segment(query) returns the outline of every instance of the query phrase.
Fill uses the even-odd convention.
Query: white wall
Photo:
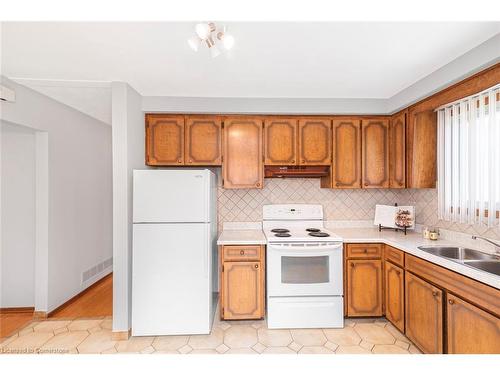
[[[84,287],[81,273],[112,256],[112,176],[111,153],[111,129],[108,125],[39,93],[1,77],[1,84],[16,90],[16,103],[0,102],[1,119],[9,122],[47,132],[48,144],[48,236],[47,282],[48,293],[46,310],[50,311],[80,292]],[[102,276],[111,271],[111,267],[98,275]]]
[[[132,169],[142,169],[146,168],[144,161],[145,146],[144,141],[145,134],[144,123],[144,115],[141,109],[142,97],[126,83],[120,82],[112,82],[112,120],[113,142],[113,247],[114,269],[113,308],[113,331],[126,331],[130,330],[131,314],[132,234]]]
[[[31,129],[0,121],[1,131],[1,199],[2,203],[1,218],[1,294],[0,307],[34,307],[35,237],[35,132]]]

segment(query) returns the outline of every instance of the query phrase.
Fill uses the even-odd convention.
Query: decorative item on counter
[[[394,206],[382,205],[376,205],[375,212],[374,225],[378,225],[380,231],[383,229],[395,229],[397,232],[399,229],[403,230],[406,236],[407,229],[414,230],[415,228],[415,210],[414,206],[400,206],[396,203]]]
[[[422,232],[424,240],[425,239],[429,239],[430,237],[430,231],[428,227],[425,227]]]
[[[429,231],[429,239],[432,240],[437,240],[439,235],[439,231],[436,229],[432,229],[434,230]]]

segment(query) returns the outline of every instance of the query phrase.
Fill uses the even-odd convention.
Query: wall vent
[[[100,278],[101,274],[105,272],[107,273],[111,270],[109,270],[112,266],[113,262],[113,258],[111,257],[99,263],[87,270],[82,273],[82,285],[88,284],[90,285],[96,280]]]

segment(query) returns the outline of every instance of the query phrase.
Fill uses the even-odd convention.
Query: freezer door
[[[134,224],[133,231],[132,307],[132,335],[137,336],[161,335],[207,334],[210,332],[213,311],[212,304],[211,266],[213,249],[209,246],[210,236],[210,224]]]
[[[133,197],[133,223],[166,222],[210,222],[210,193],[211,189],[210,178],[212,173],[208,170],[134,170]]]

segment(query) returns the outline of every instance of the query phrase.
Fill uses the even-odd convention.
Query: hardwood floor
[[[112,316],[112,300],[113,282],[112,273],[99,281],[48,315],[51,318],[84,318]],[[6,337],[27,324],[32,320],[33,312],[7,312],[5,313],[0,313],[0,337]]]
[[[33,316],[33,312],[31,311],[29,312],[14,312],[0,313],[0,338],[7,337],[11,335],[11,334],[24,326],[31,321]]]

